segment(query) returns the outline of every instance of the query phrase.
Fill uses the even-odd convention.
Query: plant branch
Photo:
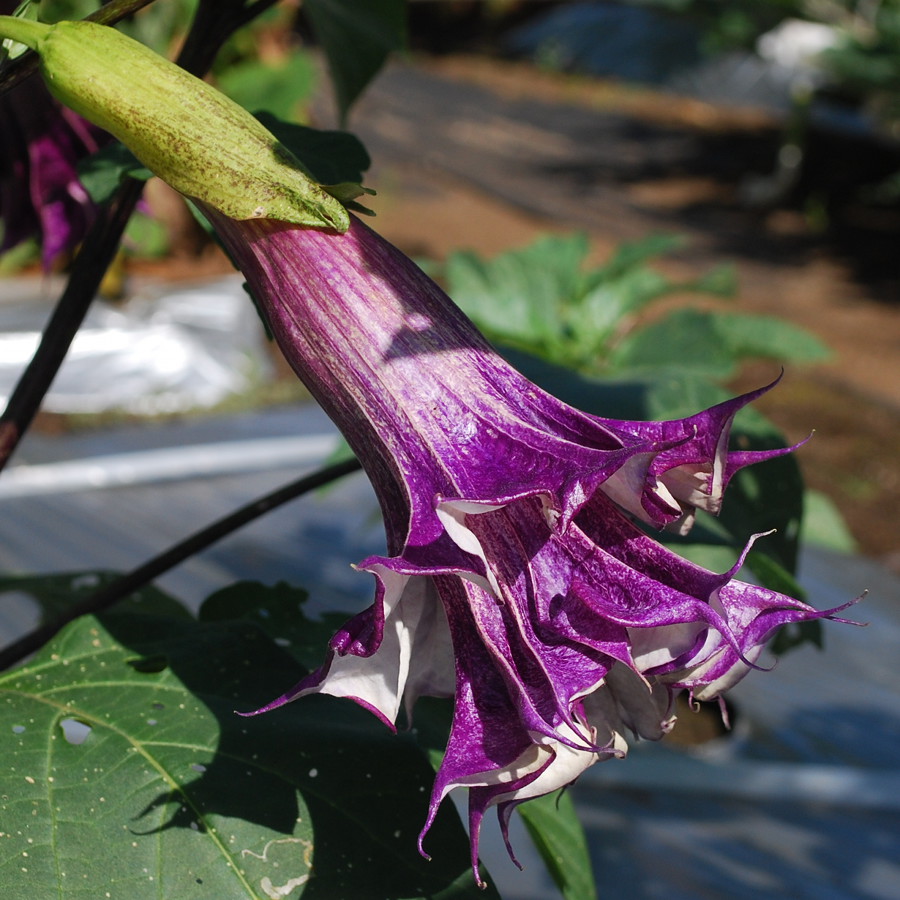
[[[273,509],[359,469],[360,465],[355,458],[324,467],[250,503],[190,536],[72,606],[52,621],[40,626],[0,651],[0,671],[9,668],[40,648],[67,624],[82,615],[98,613],[109,608],[192,556]]]
[[[202,62],[204,71],[208,70],[222,44],[236,31],[275,4],[278,0],[259,0],[247,7],[244,0],[201,0],[195,14],[193,26],[186,38],[177,62],[189,71],[193,71],[181,61],[183,57]]]

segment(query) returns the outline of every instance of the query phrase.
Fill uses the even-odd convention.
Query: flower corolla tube
[[[265,220],[234,221],[210,210],[208,214],[240,269],[288,361],[343,432],[373,483],[384,517],[389,552],[358,563],[376,582],[375,602],[334,634],[322,666],[258,713],[315,692],[351,698],[393,728],[402,710],[408,718],[419,696],[455,697],[451,735],[436,779],[419,848],[443,798],[456,787],[468,787],[472,866],[478,880],[478,833],[486,810],[496,806],[504,834],[515,805],[568,785],[597,760],[625,756],[628,734],[656,740],[672,728],[674,695],[685,689],[696,699],[716,698],[753,668],[766,641],[779,626],[834,615],[734,578],[742,559],[727,574],[714,574],[668,551],[635,523],[686,530],[697,507],[716,512],[729,479],[741,466],[785,451],[731,453],[726,446],[733,416],[756,395],[741,396],[686,419],[659,423],[607,420],[579,412],[540,390],[502,360],[449,298],[405,256],[356,219],[343,235]]]

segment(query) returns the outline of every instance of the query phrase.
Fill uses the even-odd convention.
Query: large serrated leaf
[[[68,627],[27,666],[0,677],[0,728],[4,763],[0,775],[0,896],[76,898],[229,898],[326,900],[399,897],[484,897],[471,880],[466,836],[448,803],[428,837],[435,859],[427,864],[416,852],[416,835],[422,823],[434,773],[410,736],[396,736],[352,704],[317,696],[253,719],[238,718],[233,709],[254,709],[294,683],[304,670],[249,621],[203,623],[127,613],[79,620]]]
[[[634,373],[650,373],[656,369],[699,374],[707,378],[722,379],[734,374],[736,367],[736,356],[723,342],[716,327],[715,314],[693,309],[678,309],[668,314],[662,319],[632,332],[615,347],[608,358],[611,371],[621,376]]]
[[[603,265],[588,276],[587,287],[592,290],[596,284],[616,280],[655,257],[669,253],[684,246],[686,240],[682,235],[665,233],[653,233],[636,241],[624,242],[616,247],[612,255]]]
[[[726,266],[691,281],[677,282],[647,266],[645,261],[680,244],[680,238],[659,234],[631,244],[623,244],[602,267],[584,269],[590,244],[583,233],[541,236],[529,246],[485,260],[470,251],[450,255],[444,269],[450,295],[494,341],[588,373],[606,372],[611,351],[613,369],[657,367],[661,364],[683,367],[685,358],[693,358],[680,344],[673,353],[659,358],[656,335],[648,356],[645,345],[632,346],[637,338],[630,336],[616,348],[616,341],[639,312],[653,302],[672,293],[686,291],[724,296],[734,293],[733,271]],[[728,356],[715,372],[732,364]],[[708,370],[707,359],[704,355],[702,370]],[[714,347],[722,341],[709,341]]]
[[[653,301],[671,290],[671,283],[662,275],[649,268],[639,267],[624,272],[614,281],[603,281],[586,293],[578,305],[577,316],[573,321],[574,337],[583,339],[577,343],[592,348],[598,359],[604,358],[606,348],[617,327],[622,325],[625,318],[634,314]]]
[[[678,308],[662,319],[630,334],[613,352],[610,359],[613,370],[620,373],[628,371],[670,367],[700,373],[712,378],[724,378],[734,374],[739,360],[752,357],[801,362],[819,361],[828,357],[829,351],[815,336],[798,327],[774,317]]]

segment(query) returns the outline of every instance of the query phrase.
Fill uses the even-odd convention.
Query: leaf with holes
[[[431,834],[435,860],[427,864],[416,852],[416,835],[424,820],[433,771],[410,735],[395,735],[352,704],[317,696],[260,718],[238,718],[233,709],[254,709],[296,681],[302,672],[296,661],[249,621],[204,622],[126,612],[79,620],[68,627],[27,666],[0,676],[0,896],[79,898],[280,898],[485,897],[474,885],[468,866],[468,839],[449,805]]]

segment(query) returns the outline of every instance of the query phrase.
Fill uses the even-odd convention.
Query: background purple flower
[[[39,77],[34,75],[6,93],[0,94],[0,218],[2,225],[1,253],[32,237],[40,241],[43,264],[48,268],[59,255],[74,249],[83,238],[94,215],[94,205],[78,180],[76,168],[79,161],[97,150],[106,140],[105,133],[54,100]],[[0,0],[0,14],[10,14],[17,4]]]

